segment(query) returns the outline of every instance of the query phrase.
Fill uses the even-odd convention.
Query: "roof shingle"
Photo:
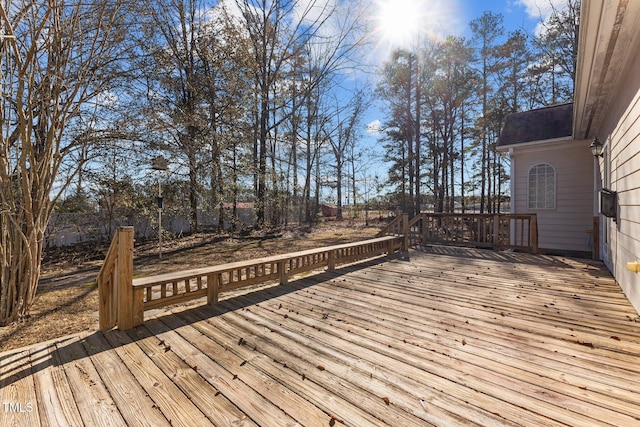
[[[528,142],[541,141],[570,136],[572,135],[573,110],[573,103],[566,103],[523,112],[513,113],[507,116],[504,127],[498,141],[498,146],[505,146]]]

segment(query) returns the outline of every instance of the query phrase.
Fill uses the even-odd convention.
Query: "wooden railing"
[[[384,227],[381,230],[378,234],[378,236],[399,235],[402,231],[402,220],[408,218],[407,214],[398,214],[395,218]]]
[[[463,246],[483,248],[502,249],[514,249],[536,253],[538,249],[538,241],[537,218],[535,214],[470,214],[448,213],[422,213],[409,220],[406,214],[397,217],[385,227],[381,231],[379,235],[391,235],[402,236],[408,240],[406,247],[433,244]]]
[[[286,284],[291,275],[326,267],[330,270],[335,269],[337,265],[375,257],[384,254],[389,255],[406,248],[403,236],[388,236],[357,242],[250,260],[135,279],[132,278],[132,256],[130,269],[128,266],[118,267],[119,261],[130,262],[128,256],[121,256],[123,250],[122,241],[131,246],[124,252],[133,251],[133,232],[131,228],[131,239],[120,236],[120,228],[115,237],[117,255],[114,266],[106,267],[106,261],[113,265],[114,257],[108,253],[103,268],[99,274],[98,283],[100,291],[100,329],[116,327],[120,329],[128,329],[143,323],[144,311],[186,302],[206,296],[209,304],[216,304],[219,293],[270,281],[277,281],[281,284]],[[112,272],[109,280],[104,280],[103,270]],[[115,299],[118,303],[112,304]]]
[[[378,233],[378,237],[385,236],[393,236],[402,237],[403,241],[403,247],[405,251],[411,246],[410,241],[410,232],[409,234],[410,227],[414,220],[420,216],[413,217],[415,218],[410,221],[407,213],[401,214],[399,212],[395,219],[393,220]]]
[[[410,247],[419,244],[438,244],[498,249],[513,249],[536,253],[538,248],[537,218],[535,214],[469,214],[447,213],[423,213],[412,220],[409,232]]]
[[[133,268],[133,227],[119,227],[115,233],[100,271],[97,277],[97,281],[99,296],[99,329],[111,328],[118,324],[126,324],[130,316],[128,312]]]

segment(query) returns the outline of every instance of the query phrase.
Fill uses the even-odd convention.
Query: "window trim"
[[[527,176],[527,206],[529,210],[553,210],[557,209],[557,172],[556,168],[552,165],[548,163],[544,162],[540,162],[535,164],[530,167]],[[553,173],[553,207],[548,207],[546,203],[544,207],[531,206],[531,197],[532,193],[531,182],[531,174],[533,170],[540,166],[544,166],[550,168]]]

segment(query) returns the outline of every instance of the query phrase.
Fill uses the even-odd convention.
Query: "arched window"
[[[537,164],[530,169],[529,174],[529,194],[528,205],[530,209],[555,209],[556,205],[556,193],[555,170],[550,164]]]

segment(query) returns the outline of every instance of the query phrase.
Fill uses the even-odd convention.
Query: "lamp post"
[[[168,169],[167,160],[162,156],[157,156],[152,159],[152,169],[158,171],[158,194],[157,198],[158,214],[158,236],[159,244],[158,248],[159,258],[162,258],[162,217],[163,201],[161,183],[160,177],[162,171],[166,171]]]

